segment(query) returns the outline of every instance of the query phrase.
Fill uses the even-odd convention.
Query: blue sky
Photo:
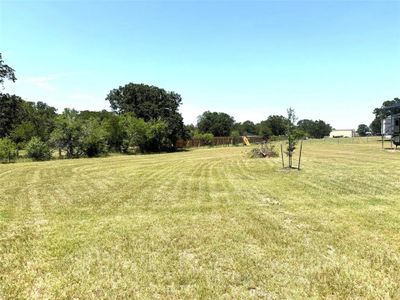
[[[338,128],[354,128],[360,123],[369,123],[373,120],[372,110],[384,100],[400,96],[400,1],[218,1],[0,1],[0,50],[6,63],[15,68],[18,82],[6,84],[4,92],[14,93],[32,101],[43,101],[61,110],[65,107],[94,110],[109,109],[109,105],[104,99],[111,89],[130,82],[151,84],[180,93],[183,98],[182,113],[186,123],[196,122],[196,117],[206,110],[228,112],[238,121],[266,119],[270,114],[284,114],[289,106],[295,108],[298,118],[321,119]]]

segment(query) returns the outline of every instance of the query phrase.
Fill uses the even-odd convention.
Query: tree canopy
[[[265,126],[269,128],[270,128],[272,135],[278,136],[285,135],[287,127],[288,127],[288,120],[286,117],[279,115],[270,115],[265,122]]]
[[[328,124],[321,120],[314,120],[304,119],[297,122],[297,124],[298,128],[306,133],[306,136],[314,138],[322,138],[329,135],[332,130],[332,127]]]
[[[234,129],[238,131],[241,135],[257,135],[258,133],[258,129],[255,123],[249,120],[246,120],[245,122],[239,123],[234,124]]]
[[[395,104],[399,104],[400,102],[400,98],[397,97],[392,100],[385,100],[380,107],[375,108],[373,112],[374,113],[376,118],[382,119],[386,117],[390,114],[390,111],[386,109],[388,107]],[[393,112],[391,113],[396,113],[394,114],[400,113],[400,108],[397,108],[391,111]]]
[[[110,91],[106,98],[110,103],[112,109],[119,114],[132,113],[134,117],[142,119],[146,122],[153,120],[161,120],[165,122],[167,126],[167,136],[170,146],[174,145],[177,139],[185,136],[185,131],[182,117],[178,110],[182,102],[182,98],[178,93],[172,92],[168,92],[164,89],[153,86],[142,84],[130,83],[126,85]]]
[[[9,136],[11,132],[16,126],[22,122],[22,112],[23,100],[19,97],[15,95],[4,94],[0,94],[0,138],[3,137]]]
[[[0,52],[0,85],[2,85],[4,84],[4,80],[7,79],[13,81],[14,83],[17,79],[15,75],[15,70],[9,66],[5,64],[2,58],[2,54]]]
[[[51,132],[54,128],[54,121],[56,114],[56,109],[42,102],[28,102],[17,96],[6,94],[0,94],[0,137],[10,137],[18,144],[28,142],[32,137],[36,136],[45,141],[49,140]]]
[[[382,119],[386,118],[390,113],[394,113],[395,114],[400,113],[400,108],[393,109],[392,111],[387,110],[386,108],[392,105],[400,103],[400,98],[397,97],[392,100],[387,100],[383,101],[381,107],[378,107],[373,110],[373,112],[375,115],[375,119],[371,122],[370,127],[372,134],[377,135],[381,134]]]
[[[229,136],[233,128],[234,122],[235,122],[233,117],[225,113],[221,112],[214,112],[206,111],[202,114],[198,118],[197,126],[200,132],[205,133],[210,133],[216,136]]]
[[[371,123],[369,127],[373,135],[379,135],[381,134],[381,130],[382,124],[381,119],[376,117]]]
[[[357,132],[359,135],[360,136],[365,136],[368,134],[366,133],[370,131],[369,127],[365,124],[360,124],[358,127]]]
[[[268,120],[264,120],[257,124],[258,131],[257,133],[265,138],[268,138],[273,135],[272,132],[271,128],[268,126],[270,126],[270,122],[266,121]]]

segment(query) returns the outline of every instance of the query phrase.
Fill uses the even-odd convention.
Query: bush
[[[88,157],[94,157],[108,153],[107,137],[107,133],[101,125],[98,120],[94,119],[95,118],[91,118],[83,123],[82,128],[81,135],[79,139],[79,146],[80,152]]]
[[[143,119],[139,119],[130,114],[121,115],[120,124],[124,131],[123,143],[122,148],[122,152],[131,153],[144,152],[146,147],[145,147],[147,139],[146,136],[147,127],[147,123]]]
[[[41,141],[39,137],[33,137],[28,143],[26,146],[27,156],[32,159],[36,161],[40,161],[47,160],[51,159],[51,152],[48,146],[45,142]]]
[[[4,139],[0,139],[0,161],[4,161],[9,162],[17,157],[17,148],[15,143],[11,140],[7,138],[2,138]]]
[[[154,151],[158,151],[159,153],[162,149],[166,149],[170,148],[168,134],[168,128],[167,123],[161,120],[153,120],[149,122],[148,122],[146,128],[147,126],[146,135],[146,150]]]
[[[130,114],[126,114],[121,117],[120,124],[124,131],[124,136],[123,140],[122,151],[127,153],[148,152],[160,151],[171,148],[172,143],[169,137],[170,135],[168,131],[168,124],[164,121],[160,119],[158,120],[151,120],[146,123],[143,119],[139,119]]]
[[[201,144],[204,145],[212,146],[213,144],[214,135],[210,133],[196,133],[194,136],[194,138],[200,140]]]

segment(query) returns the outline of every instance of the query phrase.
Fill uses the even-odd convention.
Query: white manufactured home
[[[399,145],[400,145],[400,113],[396,114],[392,114],[382,120],[382,130],[381,134],[384,136],[389,136],[392,140],[394,144]]]
[[[351,138],[355,136],[355,130],[353,129],[339,129],[337,130],[332,130],[330,134],[330,138],[343,138],[343,137],[347,138]]]

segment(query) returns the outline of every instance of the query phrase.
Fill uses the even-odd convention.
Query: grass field
[[[228,299],[263,298],[272,299],[325,298],[400,299],[400,154],[381,150],[379,143],[304,143],[303,171],[282,171],[280,157],[267,160],[246,158],[244,147],[201,149],[178,153],[140,156],[116,156],[103,158],[0,165],[0,299],[55,299],[146,298],[177,299],[223,298]]]

